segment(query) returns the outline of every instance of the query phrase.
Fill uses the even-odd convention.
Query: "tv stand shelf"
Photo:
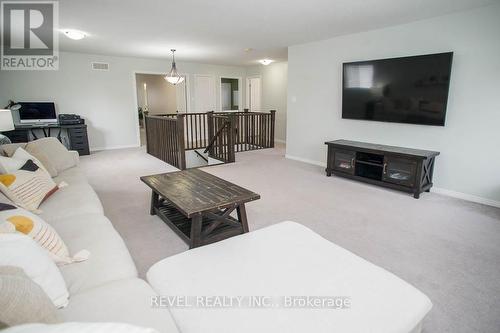
[[[336,175],[411,193],[418,199],[422,192],[429,191],[433,184],[432,180],[435,157],[441,153],[433,151],[422,150],[391,146],[344,140],[325,142],[328,147],[327,165],[326,172],[327,176]]]

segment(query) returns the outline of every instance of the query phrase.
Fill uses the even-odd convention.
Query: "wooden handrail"
[[[198,156],[204,160],[208,163],[209,162],[208,159],[199,152],[196,150],[193,151],[196,153],[197,157]]]
[[[268,112],[251,112],[246,110],[242,112],[221,112],[193,113],[182,113],[153,115],[145,114],[145,125],[148,142],[146,152],[182,169],[186,167],[185,152],[189,150],[203,149],[210,157],[222,160],[227,163],[235,161],[235,152],[247,151],[274,147],[275,125],[275,109]]]
[[[210,140],[208,145],[204,152],[205,153],[207,153],[213,145],[215,141],[220,134],[224,129],[227,126],[228,122],[225,122],[224,124]]]
[[[170,117],[179,115],[176,113],[166,113],[162,114],[158,113],[159,114],[152,114],[148,115],[151,117],[153,116],[160,117]]]

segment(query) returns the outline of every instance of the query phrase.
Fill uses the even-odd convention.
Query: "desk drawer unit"
[[[27,130],[14,130],[2,133],[10,139],[12,143],[24,143],[29,141],[29,131]]]
[[[80,155],[88,155],[90,154],[89,150],[89,146],[87,133],[87,129],[86,125],[78,125],[80,126],[71,127],[67,128],[67,131],[70,143],[70,149],[73,150],[78,151]]]

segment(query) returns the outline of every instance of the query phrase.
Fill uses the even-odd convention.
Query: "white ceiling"
[[[177,60],[230,65],[246,65],[257,64],[257,59],[270,58],[278,61],[287,59],[287,46],[329,38],[339,35],[395,25],[486,5],[496,0],[286,0],[68,0],[59,0],[60,28],[70,28],[82,30],[88,33],[89,37],[79,41],[71,40],[60,34],[60,50],[111,55],[165,58],[170,58],[170,48],[177,48]],[[253,48],[251,52],[245,52],[244,48]]]

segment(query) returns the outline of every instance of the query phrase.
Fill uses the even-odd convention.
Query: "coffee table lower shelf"
[[[205,245],[244,233],[245,231],[240,221],[230,216],[224,218],[234,223],[232,225],[221,223],[216,227],[210,230],[213,223],[218,223],[215,218],[202,214],[201,218],[202,220],[200,240],[194,245],[191,237],[192,231],[192,218],[187,218],[167,200],[163,199],[158,202],[158,206],[153,207],[154,213],[159,217],[185,242],[192,248],[195,247]]]

